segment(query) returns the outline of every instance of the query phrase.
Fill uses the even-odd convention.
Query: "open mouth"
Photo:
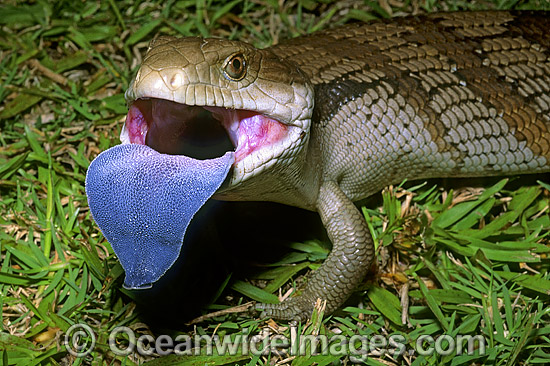
[[[122,143],[132,143],[146,145],[161,153],[172,155],[183,155],[201,160],[220,157],[228,151],[235,151],[235,165],[249,156],[262,153],[262,150],[282,145],[289,134],[289,126],[253,111],[230,109],[221,107],[193,106],[156,98],[142,98],[133,102],[129,110],[121,137]]]

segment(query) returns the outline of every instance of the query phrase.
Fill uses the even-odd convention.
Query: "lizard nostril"
[[[175,73],[170,79],[170,85],[173,89],[177,89],[183,85],[183,81],[184,79],[181,73],[177,72],[179,73]]]

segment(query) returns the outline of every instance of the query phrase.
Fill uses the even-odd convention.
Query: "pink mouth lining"
[[[126,118],[125,125],[129,135],[130,142],[138,144],[145,145],[145,139],[148,129],[148,121],[152,120],[150,108],[139,108],[144,102],[138,100],[131,105]]]
[[[273,145],[288,136],[288,126],[273,119],[252,111],[228,109],[220,107],[204,107],[190,106],[159,99],[141,99],[135,101],[130,107],[125,123],[130,143],[147,145],[162,153],[177,155],[185,154],[186,145],[193,144],[204,144],[208,149],[209,140],[215,139],[218,146],[220,137],[220,127],[224,128],[235,149],[235,163],[239,162],[259,149]],[[211,153],[223,155],[224,151]]]

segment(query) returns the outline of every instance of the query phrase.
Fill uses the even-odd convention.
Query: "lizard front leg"
[[[364,217],[353,203],[342,191],[335,181],[326,181],[321,186],[317,205],[317,209],[333,246],[332,251],[319,269],[313,273],[301,295],[289,299],[279,304],[258,304],[257,308],[263,310],[262,315],[285,320],[305,320],[310,316],[317,298],[327,301],[326,310],[329,314],[337,309],[349,296],[366,275],[370,264],[374,258],[374,244]]]

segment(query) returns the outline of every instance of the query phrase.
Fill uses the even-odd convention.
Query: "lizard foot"
[[[315,302],[315,299],[311,297],[302,295],[302,296],[293,297],[278,304],[268,304],[262,303],[256,304],[255,309],[263,312],[259,315],[262,317],[271,317],[279,320],[300,321],[305,321],[311,316]]]
[[[342,305],[365,276],[374,257],[374,245],[369,229],[363,215],[341,189],[335,181],[325,181],[321,187],[317,204],[322,221],[333,244],[333,249],[319,269],[312,274],[300,296],[293,297],[279,304],[256,304],[256,309],[263,310],[262,316],[270,316],[277,319],[296,321],[303,321],[311,317],[315,303],[318,298],[325,300],[325,311],[328,315]]]

